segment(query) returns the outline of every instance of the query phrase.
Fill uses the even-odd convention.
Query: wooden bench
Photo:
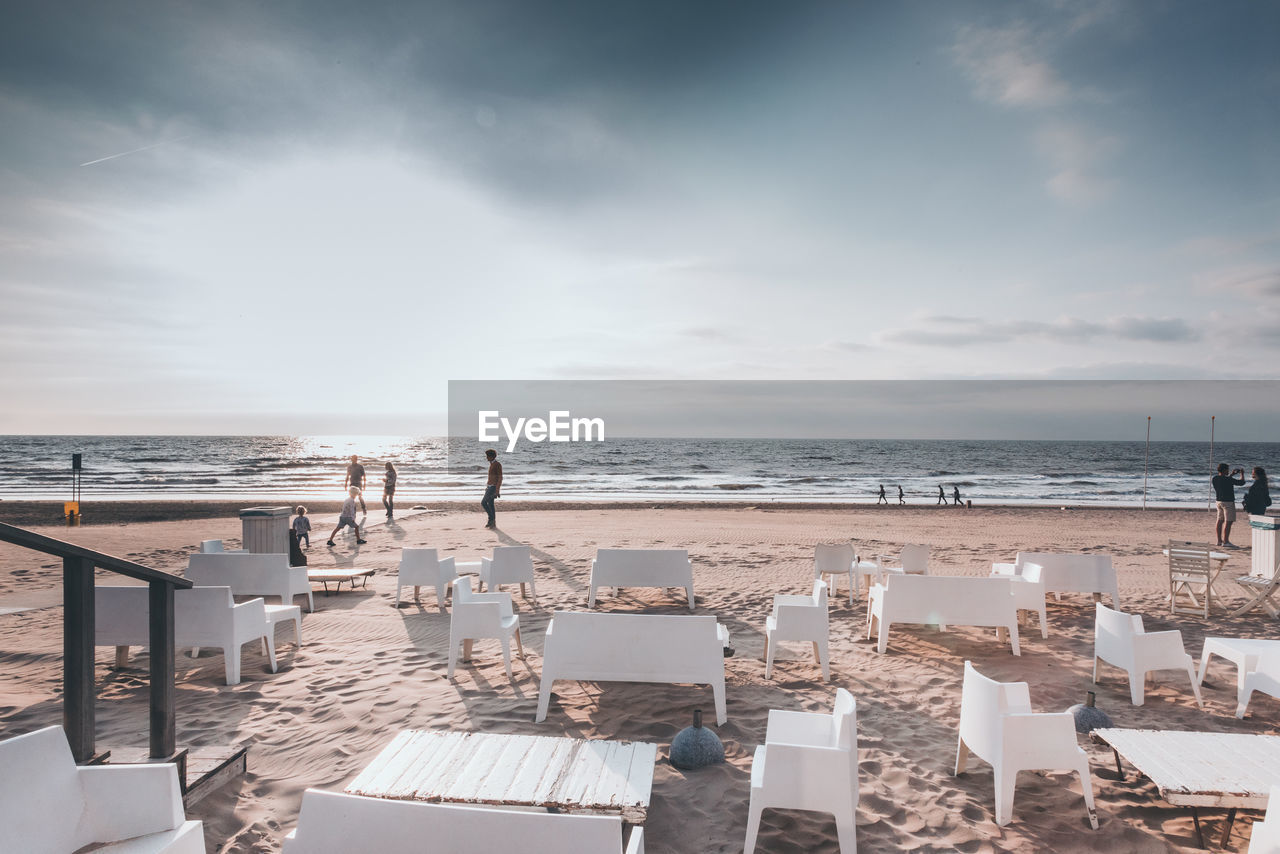
[[[710,684],[713,690],[718,724],[723,725],[727,720],[724,674],[724,649],[729,643],[729,631],[712,616],[686,616],[567,612],[555,612],[546,632],[536,721],[542,722],[547,714],[553,682],[558,679],[578,680]]]
[[[1060,593],[1082,593],[1095,594],[1095,599],[1104,594],[1111,596],[1113,609],[1121,608],[1117,578],[1111,556],[1107,554],[1082,554],[1018,552],[1014,563],[993,563],[991,573],[993,577],[1020,575],[1025,564],[1038,564],[1041,568],[1041,579],[1047,593],[1054,593],[1060,601]]]
[[[307,596],[307,612],[313,611],[314,606],[311,586],[308,579],[308,571],[306,566],[291,567],[288,554],[243,554],[225,553],[191,554],[185,576],[199,586],[230,586],[235,596],[268,597],[279,598],[284,605],[291,605],[296,596],[303,595]]]
[[[936,625],[945,630],[948,625],[995,627],[1008,630],[1013,654],[1020,655],[1017,627],[1017,602],[1012,586],[1015,582],[1007,578],[987,578],[899,575],[885,577],[885,583],[873,586],[869,597],[867,631],[868,639],[878,622],[878,652],[885,653],[890,626],[894,623],[908,623]]]
[[[689,610],[695,609],[692,569],[687,550],[676,549],[599,549],[591,567],[588,607],[595,607],[598,587],[613,587],[616,596],[619,587],[654,587],[665,588],[676,587],[685,588]]]
[[[304,794],[297,827],[284,839],[284,854],[347,854],[358,851],[382,854],[490,854],[515,850],[523,854],[643,854],[643,828],[632,828],[624,850],[624,830],[621,816],[575,815],[373,798],[309,789]]]

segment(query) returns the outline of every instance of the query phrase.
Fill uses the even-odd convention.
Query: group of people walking
[[[1217,474],[1212,477],[1211,484],[1214,491],[1217,515],[1216,528],[1217,539],[1216,546],[1229,549],[1240,548],[1229,541],[1231,529],[1236,518],[1235,499],[1235,487],[1246,484],[1243,468],[1231,469],[1227,462],[1217,465]],[[1262,466],[1255,466],[1252,471],[1253,482],[1249,487],[1242,501],[1242,507],[1245,513],[1263,515],[1271,503],[1266,472]]]
[[[880,484],[878,493],[877,504],[889,504],[884,485]],[[943,505],[947,505],[947,501],[944,486],[940,484],[938,488],[938,499],[936,504]],[[957,485],[953,485],[953,505],[957,506],[961,505],[961,496]],[[898,505],[906,505],[904,490],[901,485],[896,486],[898,497]]]

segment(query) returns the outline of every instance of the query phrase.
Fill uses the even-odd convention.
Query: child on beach
[[[331,547],[335,546],[333,538],[341,530],[345,527],[350,527],[356,532],[357,544],[364,544],[368,541],[363,539],[355,516],[357,499],[360,497],[361,491],[358,487],[353,486],[349,487],[349,497],[343,502],[338,522],[325,545]]]
[[[382,502],[386,510],[386,518],[389,520],[393,519],[394,507],[394,495],[396,487],[397,477],[397,471],[392,463],[389,460],[386,464],[384,480],[384,489],[382,498]]]
[[[295,508],[297,515],[292,524],[292,527],[297,536],[300,545],[304,542],[309,549],[309,533],[311,529],[311,525],[310,521],[307,517],[307,507],[300,505]]]

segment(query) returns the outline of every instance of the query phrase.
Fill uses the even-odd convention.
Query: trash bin
[[[1264,515],[1249,515],[1252,551],[1250,575],[1269,579],[1273,576],[1277,560],[1280,556],[1280,516]]]
[[[242,545],[250,553],[289,553],[288,533],[290,528],[291,507],[258,507],[243,509],[239,513],[242,523]]]

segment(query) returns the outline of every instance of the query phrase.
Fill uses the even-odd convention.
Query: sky
[[[703,380],[1280,379],[1280,4],[1055,0],[831,3],[721,2],[278,2],[56,3],[11,10],[0,40],[0,433],[443,433],[449,380]]]

